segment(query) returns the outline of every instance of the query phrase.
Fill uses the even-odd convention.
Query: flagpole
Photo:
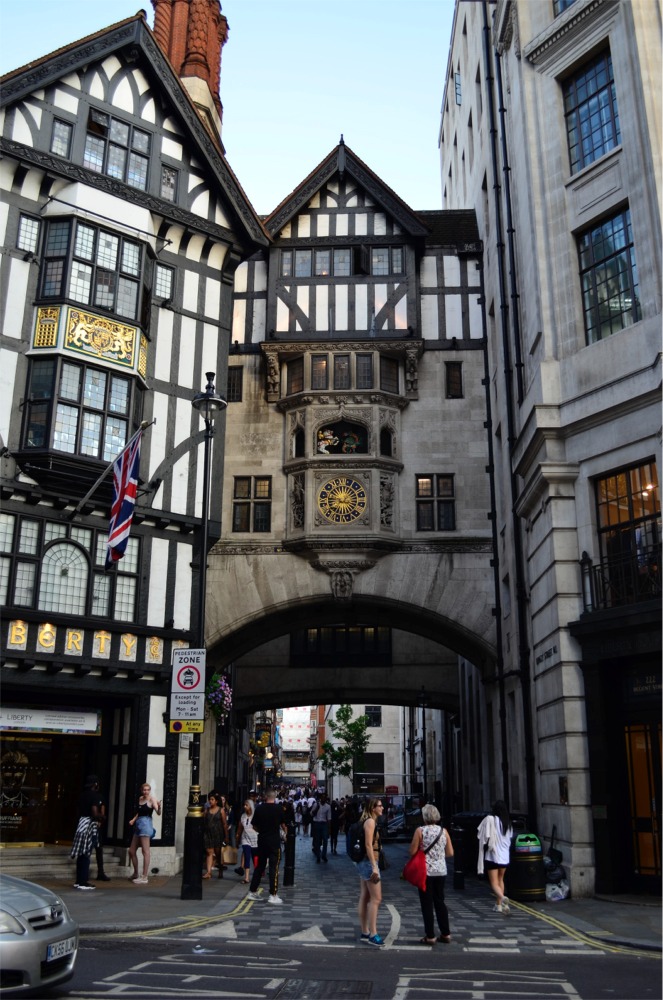
[[[129,449],[134,442],[142,432],[150,426],[156,423],[156,418],[150,421],[142,421],[138,429],[131,438],[122,448],[118,454],[111,461],[84,497],[78,503],[72,512],[68,515],[68,519],[73,519],[107,476],[112,469],[117,459],[125,450]]]

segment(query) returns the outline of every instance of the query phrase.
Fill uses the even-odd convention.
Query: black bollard
[[[287,837],[285,845],[285,858],[283,882],[284,887],[290,886],[294,886],[295,862],[296,836],[296,827],[293,822],[289,822],[287,828]]]
[[[462,828],[452,826],[451,832],[454,850],[453,861],[454,865],[453,886],[455,890],[464,890],[465,886],[464,859],[464,853],[463,832]]]

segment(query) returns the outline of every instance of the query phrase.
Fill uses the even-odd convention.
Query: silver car
[[[47,988],[61,984],[73,976],[79,941],[78,924],[71,918],[64,902],[53,892],[36,884],[8,875],[0,874],[0,989],[3,997],[17,995],[40,988]]]

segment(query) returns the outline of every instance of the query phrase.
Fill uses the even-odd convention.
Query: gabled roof
[[[394,218],[405,232],[413,237],[426,237],[427,229],[415,212],[365,164],[344,142],[341,136],[341,141],[282,203],[264,220],[265,228],[273,236],[299,212],[304,209],[310,200],[330,178],[337,174],[350,176],[369,193],[372,199]]]
[[[225,196],[241,231],[236,234],[241,243],[251,242],[266,246],[271,241],[248,198],[225,158],[222,149],[204,125],[189,95],[145,20],[144,11],[70,44],[0,77],[0,106],[5,106],[25,98],[36,89],[48,86],[66,74],[123,49],[133,61],[141,59],[141,68],[149,77],[153,86],[165,92],[172,109],[172,114],[180,123],[201,162],[205,163]]]

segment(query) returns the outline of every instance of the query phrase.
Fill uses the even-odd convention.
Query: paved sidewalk
[[[297,838],[295,886],[279,888],[285,905],[279,907],[266,905],[267,885],[264,877],[260,902],[246,899],[247,888],[230,867],[221,879],[203,880],[203,900],[180,900],[181,877],[151,877],[147,885],[133,885],[127,875],[97,884],[97,891],[81,892],[60,881],[39,880],[61,894],[85,935],[168,929],[207,938],[223,938],[245,942],[291,940],[309,944],[353,946],[359,939],[356,912],[357,878],[352,864],[345,854],[344,842],[339,842],[339,855],[329,855],[329,863],[316,865],[309,838]],[[485,881],[466,876],[464,890],[454,890],[451,875],[445,885],[453,942],[468,951],[496,950],[571,949],[576,953],[602,946],[624,946],[650,951],[661,951],[661,898],[607,897],[513,905],[509,918],[492,912],[492,899]],[[397,843],[386,847],[391,866],[383,875],[383,903],[378,924],[380,933],[391,947],[417,947],[423,928],[416,890],[398,877],[407,854],[407,844]]]

